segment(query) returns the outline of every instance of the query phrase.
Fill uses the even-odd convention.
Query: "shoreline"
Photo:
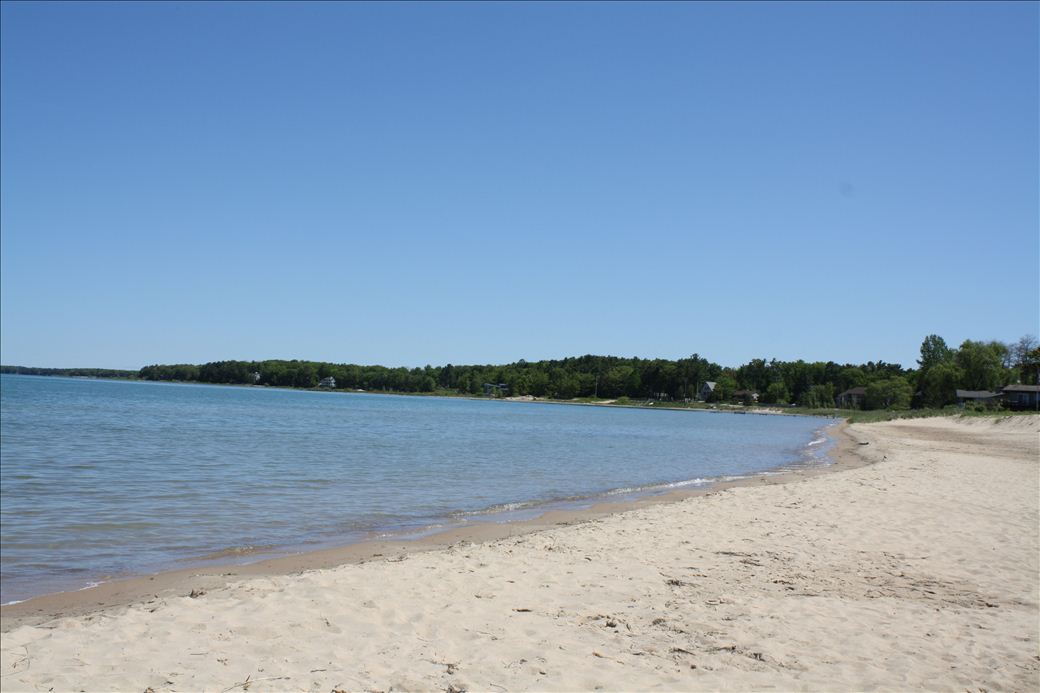
[[[399,560],[410,554],[434,551],[465,543],[487,543],[562,526],[570,526],[650,506],[672,504],[691,498],[709,496],[737,487],[789,483],[820,475],[861,467],[868,463],[844,420],[823,425],[822,432],[833,442],[824,454],[832,461],[790,468],[784,465],[758,472],[743,478],[713,481],[705,485],[655,493],[648,492],[626,500],[609,500],[609,495],[597,494],[576,502],[589,503],[588,507],[576,508],[558,507],[568,501],[546,502],[546,510],[531,518],[496,521],[492,515],[443,529],[391,532],[388,538],[365,540],[296,552],[277,552],[275,556],[248,562],[234,563],[202,560],[204,564],[108,580],[76,590],[45,594],[0,605],[0,632],[4,633],[23,625],[32,625],[67,616],[81,616],[176,594],[221,587],[238,579],[258,576],[287,575],[377,560]]]
[[[406,551],[399,546],[349,564],[324,556],[330,566],[276,571],[250,576],[204,575],[118,606],[90,605],[85,613],[5,630],[1,655],[5,691],[78,690],[230,691],[256,686],[273,691],[366,691],[787,690],[1035,690],[1040,688],[1040,437],[1040,417],[985,420],[962,417],[850,425],[833,455],[843,466],[737,482],[677,500],[602,510],[599,517],[546,516],[535,524],[499,526],[500,538],[458,535],[428,548]]]
[[[924,418],[946,418],[956,416],[967,416],[990,419],[998,419],[1011,416],[1033,416],[1040,413],[1032,410],[998,409],[980,411],[947,405],[941,408],[877,409],[843,409],[835,407],[812,409],[790,404],[769,404],[745,405],[728,402],[711,403],[698,401],[692,403],[704,406],[676,406],[654,400],[648,404],[618,403],[614,400],[586,401],[553,399],[544,397],[518,396],[492,398],[480,395],[437,392],[400,392],[394,391],[309,388],[286,386],[186,381],[152,380],[137,378],[111,378],[91,376],[40,375],[34,374],[5,374],[14,376],[169,385],[176,385],[297,392],[305,392],[350,395],[368,395],[509,403],[507,402],[610,408],[694,412],[722,414],[787,416],[824,418],[853,423],[872,423],[884,421]],[[864,415],[876,415],[865,419]]]
[[[377,390],[310,388],[290,386],[237,383],[213,383],[200,381],[151,380],[139,378],[27,374],[12,373],[7,375],[61,379],[168,385],[178,385],[280,391],[400,397],[431,398],[488,402],[528,403],[656,410],[765,415],[780,415],[843,419],[852,414],[854,410],[843,410],[835,408],[833,414],[801,411],[793,405],[765,405],[749,406],[723,402],[715,404],[704,402],[697,402],[705,406],[684,406],[633,404],[617,404],[616,400],[586,401],[567,400],[528,396],[491,397],[469,394],[438,392],[404,392]]]

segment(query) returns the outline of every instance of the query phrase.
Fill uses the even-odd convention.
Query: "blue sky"
[[[1038,330],[1038,7],[1037,3],[809,4],[200,4],[4,3],[2,9],[0,137],[0,344],[3,364],[118,367],[237,358],[298,358],[393,365],[508,362],[590,353],[673,358],[695,353],[734,366],[753,357],[913,363],[924,335],[1010,340]]]

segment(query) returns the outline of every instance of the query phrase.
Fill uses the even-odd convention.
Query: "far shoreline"
[[[772,404],[753,406],[720,403],[694,402],[697,406],[676,406],[655,400],[650,404],[616,403],[616,400],[582,401],[578,398],[568,400],[529,396],[503,397],[490,397],[467,394],[454,394],[443,392],[412,392],[314,387],[306,388],[291,386],[238,383],[211,383],[202,381],[156,380],[128,377],[114,377],[5,373],[12,376],[41,378],[169,385],[184,385],[208,387],[320,393],[333,394],[378,395],[398,397],[430,398],[487,402],[505,402],[566,405],[571,406],[610,407],[649,410],[765,415],[807,416],[821,418],[846,419],[856,411],[836,409],[807,411],[794,405],[776,405]]]

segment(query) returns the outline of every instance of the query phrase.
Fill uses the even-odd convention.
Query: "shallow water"
[[[416,532],[430,526],[473,519],[501,519],[540,512],[546,502],[575,501],[607,493],[632,495],[818,460],[822,430],[829,420],[803,417],[755,416],[418,397],[4,375],[0,379],[0,600],[7,602],[54,591],[80,588],[100,580],[217,560],[232,561],[273,552],[347,543],[389,532]]]

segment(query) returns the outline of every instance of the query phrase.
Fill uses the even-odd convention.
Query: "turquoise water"
[[[511,518],[563,502],[579,504],[602,494],[647,493],[816,460],[826,419],[723,414],[156,383],[2,375],[0,385],[0,600],[7,602],[54,591],[77,589],[104,579],[202,563],[216,557],[253,556],[347,543],[392,532],[411,532],[465,521]]]

